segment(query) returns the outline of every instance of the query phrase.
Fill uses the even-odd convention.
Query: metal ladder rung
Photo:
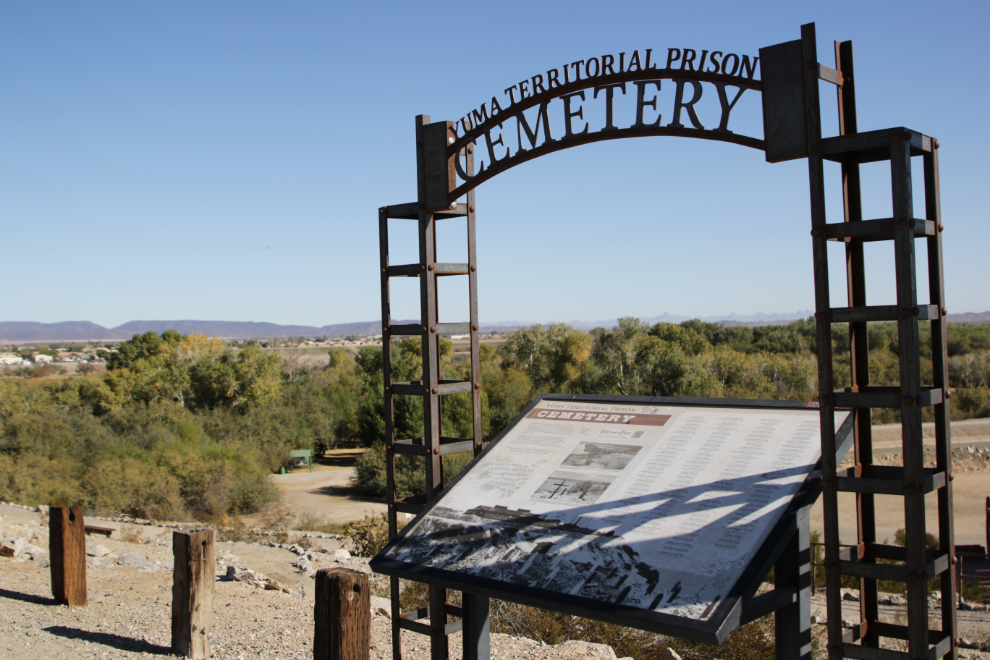
[[[904,402],[904,398],[899,387],[862,387],[859,392],[853,392],[842,390],[834,392],[833,397],[835,406],[841,408],[900,408]],[[929,388],[922,388],[914,403],[926,407],[936,405],[943,402],[942,388],[931,387]]]
[[[845,135],[821,139],[822,155],[825,159],[843,163],[852,164],[889,160],[891,156],[890,146],[906,139],[910,143],[912,156],[919,156],[932,151],[934,139],[919,132],[902,127],[891,128]]]
[[[831,223],[825,225],[825,235],[828,240],[839,241],[859,241],[864,242],[894,240],[896,221],[892,218],[884,218],[854,222]],[[936,234],[935,221],[920,219],[912,219],[908,222],[909,228],[913,229],[916,237],[930,237]]]
[[[393,324],[388,326],[387,330],[387,334],[398,336],[414,336],[424,334],[424,328],[418,324]]]
[[[903,479],[903,468],[893,468],[901,472],[901,477],[855,476],[855,468],[850,468],[845,476],[837,476],[837,490],[841,492],[849,492],[871,494],[882,494],[903,496],[908,494],[909,486]],[[924,481],[920,486],[915,486],[916,492],[927,494],[946,486],[945,471],[935,471],[929,468],[925,470],[926,474]]]
[[[383,207],[384,214],[387,219],[418,220],[419,218],[420,205],[416,202],[401,204]],[[463,203],[457,203],[454,208],[442,209],[433,211],[433,215],[441,219],[446,218],[467,216],[468,212],[468,205]]]
[[[940,318],[939,308],[935,305],[919,305],[910,310],[906,308],[902,311],[895,305],[886,305],[882,306],[871,306],[831,308],[829,312],[830,323],[893,321],[912,316],[919,321],[928,321]],[[903,313],[907,311],[907,316]]]
[[[839,574],[874,580],[887,580],[908,583],[912,577],[907,566],[901,565],[878,564],[873,562],[853,561],[839,561]],[[935,577],[949,569],[950,564],[948,555],[940,555],[927,564],[924,575],[917,578],[927,580]]]

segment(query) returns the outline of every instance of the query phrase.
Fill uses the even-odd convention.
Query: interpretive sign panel
[[[598,618],[633,617],[624,624],[655,630],[683,629],[716,632],[734,604],[761,575],[752,575],[756,565],[769,567],[773,560],[762,556],[780,544],[774,533],[787,513],[817,497],[820,451],[819,409],[792,402],[655,399],[640,397],[582,397],[557,395],[540,397],[371,563],[376,571]],[[835,412],[841,441],[851,430],[850,412]]]

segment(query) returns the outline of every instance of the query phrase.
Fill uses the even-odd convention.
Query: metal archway
[[[937,139],[901,127],[867,132],[857,130],[852,42],[835,42],[835,69],[818,63],[814,23],[801,27],[801,39],[761,49],[759,58],[669,48],[666,68],[657,67],[649,50],[629,58],[606,55],[554,69],[511,87],[511,102],[504,111],[496,98],[457,122],[433,122],[425,114],[416,118],[418,202],[379,208],[389,533],[397,534],[397,513],[416,513],[441,490],[444,454],[482,449],[474,188],[505,170],[548,153],[601,140],[650,136],[675,136],[719,140],[764,150],[768,163],[807,157],[809,168],[812,241],[815,277],[819,400],[823,469],[829,660],[929,660],[956,655],[956,595],[951,483],[952,478],[948,380]],[[401,659],[401,629],[430,635],[434,660],[447,658],[447,635],[459,626],[446,623],[447,615],[463,616],[462,610],[447,603],[445,590],[431,586],[428,611],[400,613],[398,578],[392,577],[393,658]],[[867,322],[898,323],[900,386],[870,386]],[[867,305],[863,243],[871,241],[891,241],[895,250],[896,304]],[[859,164],[886,160],[891,164],[893,218],[862,219]],[[874,466],[871,436],[871,408],[900,410],[903,442],[903,467]],[[470,319],[463,323],[438,323],[437,277],[458,275],[469,277]],[[471,380],[452,382],[440,378],[438,337],[445,334],[471,334]],[[907,544],[902,548],[877,542],[874,499],[877,494],[903,496]],[[391,322],[389,284],[392,277],[420,278],[421,323],[402,326]],[[392,382],[391,339],[404,336],[423,337],[423,379],[407,383]],[[441,397],[457,393],[473,394],[473,438],[446,438],[441,427]],[[434,223],[453,218],[467,220],[468,263],[438,263]],[[735,135],[727,128],[735,101],[747,90],[762,93],[764,138]],[[388,220],[418,221],[419,263],[404,265],[389,264]],[[427,465],[425,495],[402,499],[395,497],[395,454],[423,456]],[[394,395],[422,396],[425,428],[422,438],[395,439],[393,424]],[[906,584],[908,623],[904,626],[879,621],[878,580],[895,580]],[[855,410],[854,468],[837,470],[833,412],[837,406]],[[834,391],[831,325],[846,322],[850,328],[851,388]],[[831,306],[826,249],[828,240],[846,243],[847,306]],[[824,160],[842,165],[843,221],[829,224],[825,211]],[[572,127],[589,88],[606,100],[606,128],[593,133]],[[822,137],[818,80],[834,83],[838,94],[839,136]],[[857,543],[842,551],[839,542],[839,492],[856,494]],[[860,619],[849,631],[842,628],[840,585],[843,575],[860,580]],[[656,98],[646,96],[665,79],[676,85],[673,119],[666,125],[645,120],[646,109],[656,110]],[[722,113],[718,128],[704,128],[694,109],[703,82],[715,86]],[[627,83],[636,87],[636,123],[624,129],[613,125],[613,94],[625,94]],[[925,468],[922,441],[922,409],[934,409],[937,466]],[[921,379],[919,322],[930,321],[934,380],[924,385]],[[926,240],[929,305],[918,305],[915,240]],[[939,550],[926,550],[925,494],[937,493]],[[914,218],[911,157],[924,160],[925,217]],[[939,576],[943,618],[939,630],[928,630],[928,579]],[[563,99],[565,131],[559,139],[551,136],[548,103]],[[514,119],[519,147],[513,155],[498,130]],[[907,640],[908,654],[880,648],[881,637]],[[489,156],[487,166],[475,173],[475,147],[481,139]],[[790,649],[788,657],[810,657],[810,641],[805,649]],[[538,107],[533,125],[522,112]],[[726,86],[739,90],[731,101]],[[542,123],[544,140],[537,144]]]

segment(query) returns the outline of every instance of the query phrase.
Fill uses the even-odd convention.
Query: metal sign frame
[[[809,510],[821,493],[821,459],[802,484],[737,582],[720,602],[708,620],[702,621],[620,605],[611,605],[604,610],[601,602],[578,596],[570,596],[523,585],[514,585],[487,578],[465,575],[394,560],[386,556],[433,508],[427,505],[389,544],[370,564],[374,571],[400,578],[498,599],[711,644],[720,644],[730,632],[742,624],[798,602],[805,596],[810,600],[810,577],[802,585],[790,584],[758,596],[756,592],[771,568],[778,563],[802,525],[807,528]],[[436,503],[463,479],[470,479],[473,468],[532,410],[542,401],[561,401],[591,403],[611,403],[706,408],[760,410],[808,410],[804,402],[759,400],[596,395],[564,395],[542,394],[527,406],[436,498]],[[852,447],[853,416],[850,415],[837,433],[839,461]],[[805,574],[810,570],[809,548],[806,541],[799,549],[801,565]],[[805,528],[802,537],[809,534]]]
[[[942,603],[955,603],[956,585],[952,507],[952,478],[946,323],[937,139],[903,127],[860,132],[857,124],[852,41],[835,42],[835,69],[819,63],[814,23],[802,26],[800,39],[765,48],[743,68],[744,56],[671,48],[663,68],[649,50],[625,60],[625,53],[588,58],[533,77],[506,90],[512,101],[503,109],[497,98],[458,121],[431,122],[426,114],[416,117],[417,202],[379,208],[385,428],[390,536],[396,536],[398,513],[417,513],[442,490],[444,455],[460,451],[482,452],[475,200],[476,185],[511,167],[550,152],[605,139],[662,135],[722,140],[764,150],[768,163],[805,157],[808,161],[821,431],[829,658],[872,660],[957,660],[955,608],[944,607],[939,630],[929,630],[927,581],[938,576]],[[406,614],[399,610],[399,578],[391,578],[393,660],[401,660],[401,629],[430,635],[433,660],[448,658],[447,635],[462,624],[446,624],[449,615],[480,623],[487,614],[487,599],[466,592],[464,609],[447,604],[445,588],[430,587],[430,607]],[[870,385],[867,323],[880,321],[897,323],[900,385],[892,387]],[[895,258],[895,304],[867,305],[864,242],[891,242]],[[901,413],[903,468],[874,465],[871,435],[871,408],[891,408]],[[890,161],[893,217],[863,219],[859,165],[879,161]],[[762,93],[764,139],[737,136],[727,129],[732,107],[724,86]],[[876,494],[903,496],[907,545],[902,548],[877,542],[875,506]],[[468,276],[471,319],[461,323],[439,323],[437,277]],[[445,334],[471,334],[471,378],[450,382],[440,376],[439,337]],[[391,379],[391,340],[405,335],[422,337],[423,378],[402,384]],[[389,281],[394,277],[420,277],[421,318],[418,324],[392,324]],[[443,263],[437,258],[435,223],[454,218],[467,219],[468,263]],[[457,393],[471,393],[474,419],[472,438],[446,437],[441,426],[442,397]],[[390,265],[387,226],[394,218],[418,223],[419,263]],[[393,461],[397,454],[421,456],[427,465],[424,495],[396,498]],[[394,438],[394,396],[421,396],[425,413],[422,438]],[[904,582],[907,593],[907,626],[880,622],[877,591],[879,579]],[[839,473],[833,413],[836,406],[854,408],[854,467]],[[851,387],[836,392],[834,385],[831,326],[849,324]],[[648,84],[675,83],[674,119],[665,126],[647,123],[639,111],[656,101],[647,97]],[[847,305],[834,307],[830,299],[827,242],[844,242],[846,254]],[[824,160],[841,163],[843,221],[826,222]],[[718,129],[704,128],[692,109],[702,82],[717,88],[723,116]],[[591,88],[607,102],[606,129],[592,133],[573,124],[582,118],[578,103]],[[627,82],[636,86],[637,123],[624,129],[613,126],[611,101]],[[857,527],[856,545],[843,551],[840,545],[838,492],[854,492]],[[819,81],[831,83],[837,89],[839,135],[822,137]],[[842,628],[841,577],[857,577],[860,588],[860,618],[849,631]],[[925,468],[922,438],[922,408],[934,410],[936,466]],[[921,382],[919,323],[931,324],[932,382]],[[925,210],[922,218],[913,216],[912,158],[923,160]],[[915,244],[926,241],[929,304],[919,304]],[[939,549],[927,550],[925,494],[936,493]],[[565,135],[553,139],[545,104],[561,98],[565,105]],[[514,156],[495,128],[514,118],[519,142]],[[475,147],[480,140],[490,156],[486,170],[475,172]],[[907,654],[880,648],[883,637],[908,641]],[[778,640],[778,657],[801,657],[803,648]],[[536,120],[528,120],[521,110],[539,107]],[[542,120],[544,142],[537,145]],[[761,80],[755,78],[758,58]]]

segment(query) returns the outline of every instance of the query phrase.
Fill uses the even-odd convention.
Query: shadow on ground
[[[120,650],[160,655],[168,655],[172,652],[170,648],[141,640],[108,633],[95,632],[62,626],[53,626],[42,629],[54,635],[70,639],[77,639],[107,646]]]
[[[27,594],[4,589],[0,589],[0,598],[4,598],[21,601],[32,604],[52,606],[60,604],[53,598],[32,594]]]

